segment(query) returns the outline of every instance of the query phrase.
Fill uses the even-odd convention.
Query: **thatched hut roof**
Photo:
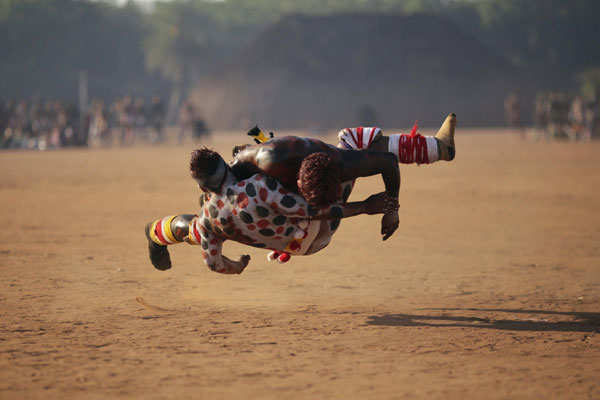
[[[407,126],[417,119],[424,125],[435,125],[449,112],[459,112],[463,124],[488,125],[502,123],[502,102],[507,93],[518,85],[518,72],[503,58],[449,20],[435,15],[392,16],[388,15],[337,15],[317,17],[290,16],[267,28],[218,71],[199,83],[193,91],[193,99],[200,106],[211,127],[232,128],[245,128],[257,122],[268,129],[317,127],[324,128],[376,123],[381,126]]]

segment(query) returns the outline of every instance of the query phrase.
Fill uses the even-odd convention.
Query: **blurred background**
[[[535,139],[591,140],[599,135],[597,98],[600,91],[600,4],[597,0],[210,0],[184,1],[0,0],[0,127],[2,148],[46,149],[67,146],[132,145],[138,143],[180,142],[224,129],[247,130],[257,123],[266,129],[299,129],[312,134],[354,125],[409,126],[417,119],[425,127],[437,126],[448,112],[458,112],[462,126],[507,126],[517,134]]]

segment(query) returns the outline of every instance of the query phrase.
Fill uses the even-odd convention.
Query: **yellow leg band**
[[[157,237],[155,233],[156,226],[157,224],[160,220],[157,220],[152,223],[149,234],[152,241],[155,243],[160,245],[164,245]]]
[[[171,227],[171,223],[176,216],[171,216],[173,217],[169,217],[164,226],[164,232],[165,236],[174,243],[181,242],[175,238],[172,232]]]

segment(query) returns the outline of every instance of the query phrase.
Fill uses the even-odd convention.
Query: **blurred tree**
[[[43,96],[74,96],[78,71],[88,70],[90,94],[108,97],[127,92],[142,94],[166,89],[165,82],[157,78],[158,73],[178,87],[187,87],[216,68],[229,56],[253,38],[257,32],[287,14],[325,15],[339,13],[402,13],[433,12],[448,16],[511,59],[515,65],[548,82],[569,85],[578,71],[600,64],[600,26],[597,22],[600,15],[600,1],[594,0],[262,0],[178,0],[157,2],[154,7],[142,13],[132,1],[118,7],[116,0],[0,0],[0,92],[5,96],[24,96],[38,92]]]
[[[128,92],[135,92],[141,94],[160,89],[165,83],[144,73],[144,56],[141,42],[146,33],[144,21],[139,10],[133,4],[121,7],[102,2],[70,0],[0,0],[0,53],[2,57],[0,64],[0,92],[3,96],[28,97],[36,93],[44,97],[74,98],[77,93],[77,78],[79,71],[86,70],[89,80],[90,95],[110,98]]]
[[[598,21],[600,17],[600,2],[596,0],[485,0],[474,1],[463,0],[454,4],[467,8],[474,9],[478,16],[481,32],[486,40],[504,53],[508,55],[514,64],[548,79],[555,79],[571,75],[588,66],[600,64],[600,25]]]
[[[596,98],[600,97],[600,67],[592,67],[581,72],[578,77],[578,80],[580,84],[580,90],[581,94],[588,98]]]
[[[217,50],[217,44],[215,38],[218,34],[214,18],[200,11],[193,3],[189,2],[158,3],[153,13],[148,16],[150,31],[144,42],[146,65],[150,71],[160,71],[164,77],[177,84],[185,84],[197,80],[201,75],[209,70],[214,61],[214,54]]]

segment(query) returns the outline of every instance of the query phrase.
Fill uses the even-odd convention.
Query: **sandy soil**
[[[459,155],[453,163],[402,167],[401,228],[388,242],[380,241],[378,217],[363,216],[344,221],[330,247],[311,257],[296,257],[284,265],[266,263],[266,252],[229,242],[223,248],[229,257],[249,252],[253,261],[241,276],[222,276],[206,269],[197,248],[184,244],[170,249],[175,268],[166,272],[155,271],[148,261],[143,227],[148,221],[181,212],[197,212],[197,190],[186,172],[190,147],[153,147],[0,153],[0,193],[2,201],[0,245],[0,399],[33,398],[241,398],[245,399],[402,398],[600,398],[600,144],[532,143],[515,141],[500,132],[461,130],[457,139]],[[359,200],[383,188],[379,177],[360,181],[351,199]],[[220,134],[207,143],[227,155],[232,144],[243,139],[240,135]],[[136,297],[165,310],[143,308]]]

